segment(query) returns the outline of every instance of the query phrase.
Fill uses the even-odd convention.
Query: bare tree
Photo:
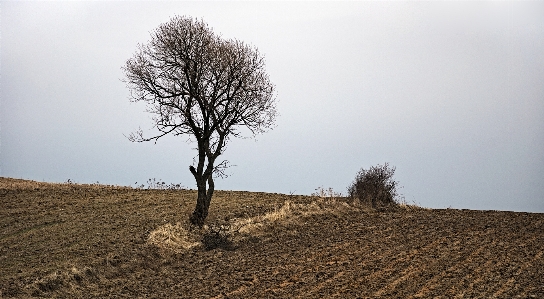
[[[145,137],[141,129],[131,134],[129,140],[138,142],[155,141],[168,134],[179,135],[189,135],[191,141],[196,142],[198,153],[197,165],[188,167],[196,181],[198,192],[196,207],[190,218],[191,223],[202,226],[207,216],[214,189],[214,176],[223,176],[227,161],[217,162],[217,158],[223,153],[231,136],[240,137],[244,127],[252,137],[273,127],[276,116],[276,100],[274,96],[274,87],[265,71],[264,59],[255,47],[247,45],[237,39],[225,39],[213,32],[204,21],[182,16],[175,16],[169,22],[161,24],[158,28],[151,32],[151,40],[146,44],[140,44],[134,56],[128,60],[123,68],[126,76],[124,80],[131,92],[131,101],[137,102],[141,101],[147,103],[147,112],[153,114],[153,123],[158,132],[152,137]]]

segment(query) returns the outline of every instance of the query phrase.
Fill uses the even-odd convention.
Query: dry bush
[[[218,248],[226,250],[232,250],[235,248],[233,240],[234,236],[238,231],[233,229],[232,225],[228,223],[218,224],[220,223],[216,223],[204,227],[204,230],[202,238],[202,243],[205,250],[212,250]]]
[[[359,200],[361,204],[369,205],[373,208],[379,208],[397,206],[400,200],[400,196],[397,192],[398,182],[393,180],[393,176],[395,172],[395,167],[390,168],[388,162],[383,165],[371,166],[369,170],[362,169],[358,172],[354,181],[348,188],[348,195],[354,200]]]

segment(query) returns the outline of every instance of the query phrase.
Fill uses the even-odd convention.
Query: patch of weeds
[[[406,201],[405,198],[401,198],[403,199],[399,200],[397,206],[402,209],[407,210],[430,210],[429,208],[423,207],[422,207],[420,203],[418,203],[413,200],[410,202]]]
[[[146,189],[165,190],[187,190],[187,188],[180,184],[176,184],[172,183],[168,184],[161,180],[160,179],[158,180],[154,178],[150,178],[147,182],[147,189],[145,185],[146,184],[140,184],[139,186],[137,181],[135,184],[137,189]]]
[[[326,189],[321,186],[315,189],[316,192],[312,193],[311,196],[315,196],[323,198],[336,198],[343,197],[342,193],[336,192],[330,187],[327,189]]]

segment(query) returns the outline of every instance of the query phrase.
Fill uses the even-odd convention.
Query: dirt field
[[[298,207],[314,207],[294,209],[294,214],[270,220],[254,231],[234,236],[230,246],[206,250],[203,245],[184,250],[172,251],[150,243],[150,234],[169,223],[184,222],[193,208],[196,192],[189,190],[148,190],[109,186],[41,183],[4,178],[0,178],[0,297],[115,298],[544,298],[544,214],[461,210],[433,210],[407,207],[384,211],[372,211],[343,200],[329,201],[312,197],[260,193],[217,191],[213,200],[208,222],[213,223],[245,219],[276,211],[287,201]]]

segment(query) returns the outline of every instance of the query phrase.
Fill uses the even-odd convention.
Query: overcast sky
[[[130,103],[121,67],[135,53],[138,43],[146,43],[152,30],[176,14],[201,18],[225,38],[235,38],[256,46],[266,59],[266,68],[277,91],[279,116],[274,130],[253,139],[236,139],[229,144],[224,157],[236,166],[229,169],[230,178],[216,181],[216,189],[308,194],[321,185],[344,193],[360,169],[387,162],[398,169],[395,176],[407,201],[427,207],[544,212],[544,2],[340,2],[17,2],[1,1],[1,119],[0,176],[44,181],[133,185],[154,178],[195,188],[195,183],[188,169],[197,153],[185,138],[165,138],[156,143],[131,143],[124,136],[137,129],[151,130],[152,124],[143,104]]]

